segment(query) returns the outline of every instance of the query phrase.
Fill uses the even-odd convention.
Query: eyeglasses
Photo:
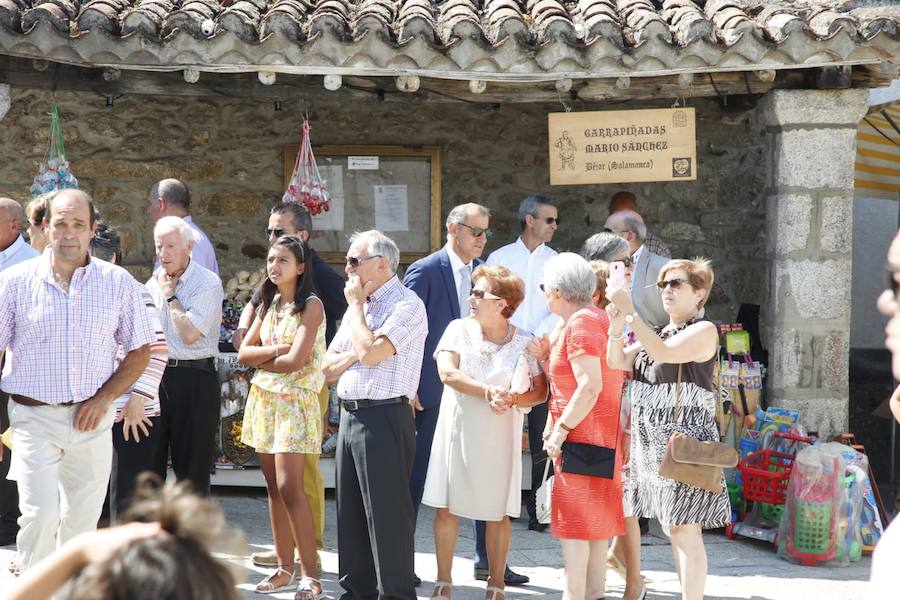
[[[603,227],[603,231],[607,233],[617,234],[624,233],[630,233],[630,230],[624,229],[626,230],[619,230],[608,227]]]
[[[382,257],[382,255],[370,255],[372,256],[360,257],[346,257],[346,264],[353,268],[358,268],[362,262],[372,259]]]
[[[620,258],[610,262],[619,262],[623,263],[624,267],[628,268],[632,266],[634,263],[634,259],[630,256],[625,256],[627,257]]]
[[[551,217],[547,217],[542,219],[547,225],[555,224],[558,225],[560,224],[560,220],[557,216],[557,218]]]
[[[493,236],[493,231],[489,229],[485,229],[477,227],[473,227],[467,224],[463,223],[458,223],[458,225],[465,227],[471,230],[473,237],[481,237],[483,234],[488,240]]]
[[[671,286],[673,290],[677,290],[684,284],[689,284],[688,280],[682,279],[673,279],[669,280],[665,280],[657,282],[657,286],[662,292],[666,287]]]
[[[478,300],[488,299],[491,300],[501,300],[502,298],[491,293],[483,290],[477,289],[472,289],[470,295]]]
[[[284,229],[277,229],[267,228],[265,231],[267,237],[272,237],[273,233],[277,237],[281,237],[287,233]]]
[[[543,283],[539,285],[539,288],[542,293],[546,293],[550,288],[545,288],[545,286]]]

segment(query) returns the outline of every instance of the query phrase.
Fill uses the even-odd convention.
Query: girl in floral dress
[[[267,258],[267,277],[260,286],[261,303],[256,317],[240,348],[238,361],[258,369],[253,377],[244,416],[241,441],[256,449],[267,485],[271,526],[279,565],[276,571],[257,585],[256,592],[268,594],[292,588],[296,575],[293,568],[295,547],[299,550],[301,575],[295,598],[299,600],[318,600],[322,592],[316,564],[316,537],[312,511],[303,490],[303,472],[307,454],[320,454],[322,434],[318,395],[324,383],[321,361],[325,351],[325,322],[322,301],[314,294],[313,276],[306,246],[299,238],[284,235],[272,245]]]

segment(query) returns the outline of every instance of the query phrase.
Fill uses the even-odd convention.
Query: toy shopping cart
[[[753,502],[753,508],[749,514],[739,515],[726,528],[725,534],[730,540],[739,535],[769,542],[775,544],[779,525],[783,512],[787,488],[796,454],[767,448],[751,454],[741,460],[737,467],[742,476],[744,502]],[[786,449],[786,444],[790,444],[792,448],[814,442],[811,438],[788,433],[775,432],[773,435],[779,446]]]

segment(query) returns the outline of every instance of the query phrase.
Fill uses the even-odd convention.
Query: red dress
[[[590,412],[567,436],[567,440],[617,448],[614,480],[561,472],[557,460],[552,495],[552,532],[555,537],[568,539],[601,540],[624,534],[623,493],[621,480],[622,436],[619,424],[621,394],[624,376],[624,371],[609,369],[606,364],[606,355],[609,321],[605,312],[592,306],[578,311],[571,317],[551,352],[549,366],[551,396],[548,409],[556,422],[575,391],[577,384],[569,361],[585,354],[599,357],[602,364],[603,388]]]

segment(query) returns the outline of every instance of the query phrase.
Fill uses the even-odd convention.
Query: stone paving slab
[[[777,558],[771,545],[751,540],[727,540],[721,532],[707,532],[705,536],[709,565],[706,600],[863,600],[871,562],[869,556],[845,568],[811,568],[795,565]],[[509,589],[509,600],[538,598],[556,600],[562,597],[562,558],[558,541],[548,534],[528,531],[525,518],[513,522],[513,539],[510,563],[519,571],[531,577],[530,585]],[[223,507],[231,523],[244,531],[249,552],[272,548],[265,496],[261,489],[216,489],[215,498]],[[642,539],[642,572],[649,581],[647,600],[680,600],[678,581],[673,571],[670,545],[657,527]],[[455,600],[483,600],[485,583],[473,579],[471,555],[474,547],[472,527],[462,521],[453,572]],[[416,537],[416,572],[425,581],[417,591],[420,598],[428,598],[436,573],[431,532],[434,510],[422,506]],[[321,554],[323,569],[322,578],[326,591],[331,598],[338,598],[341,590],[337,582],[336,528],[333,495],[327,501],[325,547]],[[246,566],[246,582],[239,585],[243,598],[260,600],[264,597],[253,592],[253,587],[269,571],[252,566],[245,557],[229,557],[232,561]],[[625,586],[615,573],[608,573],[606,600],[619,600]],[[0,548],[0,591],[12,580],[4,567],[13,554],[13,547]],[[273,598],[292,599],[293,593],[269,595]]]

